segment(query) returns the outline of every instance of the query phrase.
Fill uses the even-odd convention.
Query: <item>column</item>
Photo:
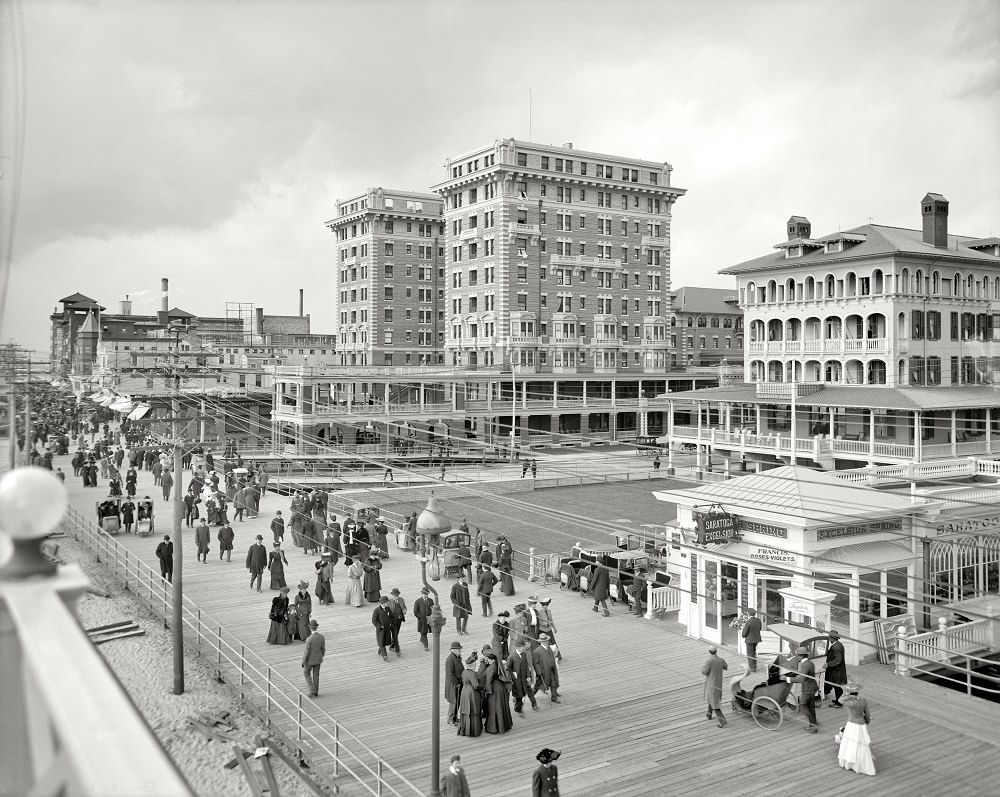
[[[956,410],[952,409],[951,412],[951,432],[950,436],[951,442],[951,456],[957,456],[957,425]]]
[[[992,408],[987,407],[986,411],[985,438],[986,450],[986,454],[992,454],[991,435],[991,428]]]
[[[648,433],[648,412],[644,410],[639,410],[639,427],[638,434],[645,437]]]
[[[762,427],[762,413],[761,406],[759,403],[755,405],[756,425],[755,434],[759,435],[763,435],[764,431]]]
[[[582,384],[583,395],[582,396],[583,400],[582,402],[584,408],[588,406],[587,386],[587,382],[585,379]]]
[[[425,384],[422,380],[419,384],[419,408],[422,413],[425,403]]]
[[[868,463],[870,467],[874,466],[875,452],[875,415],[876,411],[873,407],[870,411],[869,436],[869,459]]]
[[[922,456],[922,413],[919,411],[914,411],[914,461],[920,463]]]

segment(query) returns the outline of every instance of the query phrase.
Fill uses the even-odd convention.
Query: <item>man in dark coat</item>
[[[121,503],[120,507],[125,533],[131,533],[131,530],[134,523],[135,505],[128,497],[126,500]]]
[[[559,681],[558,668],[556,662],[555,653],[550,646],[549,636],[544,633],[540,633],[538,638],[539,644],[532,653],[532,660],[536,678],[534,691],[548,692],[552,703],[561,703],[558,693]]]
[[[466,577],[469,581],[473,581],[472,572],[472,555],[468,544],[464,542],[456,549],[456,560],[461,568]]]
[[[840,701],[843,690],[848,681],[847,676],[844,646],[840,640],[840,633],[834,629],[829,632],[831,643],[826,654],[826,661],[824,693],[828,695],[831,690],[834,694],[831,706],[837,708],[843,707]]]
[[[558,751],[544,748],[536,757],[540,764],[533,774],[532,787],[532,797],[559,797],[558,778],[558,770],[554,763],[562,754]]]
[[[256,588],[258,592],[262,591],[261,586],[263,573],[267,566],[268,560],[268,552],[262,541],[263,539],[262,535],[257,535],[254,544],[249,547],[246,562],[246,568],[250,571],[251,577],[250,587],[253,589],[256,581]]]
[[[431,631],[430,618],[432,610],[433,601],[429,596],[429,589],[426,587],[421,587],[421,597],[414,602],[413,610],[413,614],[417,621],[417,629],[420,635],[420,641],[425,650],[429,650],[427,635]]]
[[[607,601],[610,595],[610,573],[607,567],[599,564],[595,564],[593,569],[591,578],[588,582],[588,588],[592,593],[594,600],[593,612],[599,612],[599,605],[603,608],[604,616],[609,617],[611,613],[608,608]]]
[[[382,657],[384,661],[388,661],[387,650],[387,644],[391,637],[391,617],[388,606],[388,596],[381,596],[379,604],[372,613],[372,623],[376,631],[376,639],[378,647],[378,654]]]
[[[207,564],[207,557],[210,546],[210,530],[205,520],[206,519],[202,519],[200,524],[195,530],[195,540],[197,551],[198,560]]]
[[[165,535],[162,541],[158,545],[155,552],[160,564],[161,577],[172,583],[173,561],[173,544],[170,539],[169,535]]]
[[[451,645],[450,653],[446,660],[445,667],[445,696],[449,703],[449,713],[448,724],[454,726],[458,724],[458,713],[464,665],[462,658],[462,644],[455,640]]]
[[[512,681],[512,692],[515,712],[523,715],[523,702],[525,698],[529,700],[533,710],[538,710],[538,707],[533,686],[533,665],[530,658],[530,645],[523,639],[518,642],[506,661],[506,665]]]
[[[171,471],[166,470],[162,472],[160,479],[160,485],[162,489],[163,497],[163,501],[168,501],[170,498],[171,489],[174,483],[174,479]]]
[[[442,774],[440,781],[440,790],[443,797],[470,797],[471,793],[464,769],[461,765],[459,753],[451,756],[449,769]]]
[[[279,543],[284,541],[285,522],[282,516],[282,511],[276,510],[275,517],[271,520],[270,527],[272,533],[274,542]]]
[[[456,623],[456,629],[458,634],[465,634],[467,626],[468,619],[471,613],[471,601],[469,589],[464,572],[453,586],[450,594],[450,598],[453,606],[453,613]]]
[[[482,567],[477,580],[477,593],[481,600],[482,608],[484,617],[488,617],[493,614],[492,595],[497,579],[490,567]],[[491,553],[487,550],[484,550],[484,554]]]
[[[815,697],[818,691],[818,684],[815,674],[815,667],[813,663],[808,657],[808,650],[804,647],[797,647],[796,654],[799,658],[798,667],[798,674],[790,677],[791,682],[801,684],[801,692],[798,699],[800,708],[806,715],[808,721],[807,732],[816,733],[818,724],[815,709]]]
[[[231,562],[231,556],[235,535],[231,526],[227,523],[222,526],[219,530],[217,536],[220,546],[220,562],[224,553],[227,562]]]
[[[750,672],[755,672],[757,668],[757,656],[756,652],[757,646],[761,641],[761,636],[762,624],[754,608],[750,608],[747,610],[749,617],[743,627],[741,634],[746,644],[746,653]]]

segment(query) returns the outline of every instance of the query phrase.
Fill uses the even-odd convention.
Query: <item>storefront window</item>
[[[822,578],[837,579],[844,579],[844,581],[816,581],[813,586],[817,589],[833,593],[835,597],[830,606],[830,617],[831,627],[835,627],[842,631],[850,628],[850,587],[849,582],[852,577],[848,574],[823,574]]]
[[[894,568],[886,571],[886,617],[891,617],[907,613],[907,573],[906,568]]]
[[[860,614],[860,622],[868,622],[878,619],[882,616],[881,611],[882,600],[881,595],[881,588],[882,572],[873,572],[860,574],[859,610]]]
[[[717,612],[718,580],[717,564],[715,561],[705,560],[705,583],[704,587],[705,595],[705,622],[706,628],[715,629],[719,628],[719,620]]]

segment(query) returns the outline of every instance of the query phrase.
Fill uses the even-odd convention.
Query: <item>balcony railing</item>
[[[536,224],[530,224],[518,222],[510,225],[510,229],[512,233],[524,235],[540,235],[540,227]]]
[[[471,227],[463,230],[458,236],[461,241],[473,240],[483,237],[479,227]]]
[[[645,248],[661,248],[666,247],[670,244],[667,238],[658,236],[642,235],[641,238],[641,246]]]
[[[553,266],[587,267],[609,269],[622,269],[622,264],[620,259],[610,258],[600,258],[595,256],[579,255],[567,255],[553,254],[550,258],[550,265]]]

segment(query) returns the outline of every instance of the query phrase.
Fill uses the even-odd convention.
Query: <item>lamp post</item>
[[[517,408],[516,404],[517,400],[516,372],[513,337],[511,337],[508,352],[511,369],[512,403],[511,413],[510,444],[510,460],[512,463],[515,459],[515,446],[517,422]]]
[[[433,596],[430,622],[432,633],[432,702],[431,725],[431,787],[428,793],[430,797],[440,797],[440,706],[441,690],[440,679],[441,667],[440,662],[441,654],[440,637],[445,621],[441,611],[438,591],[427,581],[427,570],[428,560],[438,565],[437,560],[440,535],[451,530],[451,520],[443,513],[432,491],[426,507],[417,518],[416,531],[420,535],[422,548],[421,559],[421,576],[423,584]],[[431,578],[436,581],[440,579],[440,569],[432,568]]]

